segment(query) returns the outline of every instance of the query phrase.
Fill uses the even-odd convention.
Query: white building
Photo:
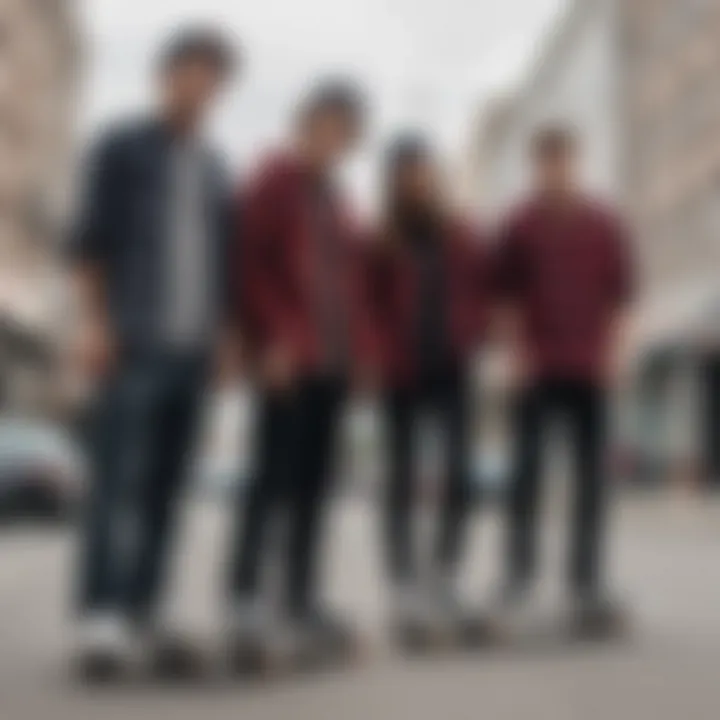
[[[614,2],[610,0],[575,0],[566,8],[535,59],[528,77],[516,92],[493,102],[486,114],[481,141],[482,204],[494,211],[502,208],[524,193],[527,179],[527,152],[529,140],[538,126],[557,121],[573,124],[587,140],[585,170],[588,183],[599,192],[614,198],[619,197],[621,184],[620,139],[620,89],[617,47],[618,26]]]
[[[479,140],[479,191],[485,211],[492,216],[524,193],[528,177],[528,141],[536,128],[553,120],[573,125],[583,139],[585,179],[589,187],[624,208],[634,228],[643,288],[642,336],[674,333],[715,294],[720,266],[720,195],[716,189],[720,170],[720,91],[720,2],[677,0],[569,0],[520,88],[487,106]]]

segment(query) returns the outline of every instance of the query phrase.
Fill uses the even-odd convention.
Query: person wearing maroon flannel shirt
[[[458,641],[472,638],[480,627],[457,598],[456,583],[470,501],[469,473],[473,398],[470,362],[481,338],[487,316],[490,285],[489,258],[478,232],[447,209],[437,156],[424,137],[406,133],[395,140],[387,151],[384,188],[385,217],[368,242],[364,307],[370,308],[376,340],[366,346],[380,353],[365,359],[382,370],[381,397],[387,435],[389,464],[383,515],[386,564],[392,590],[392,628],[402,646],[428,643],[445,634]],[[429,562],[423,562],[413,540],[413,510],[420,491],[416,468],[420,451],[417,433],[421,420],[428,416],[435,420],[446,452],[436,535]],[[423,577],[423,567],[430,567],[429,577]]]
[[[259,590],[266,557],[268,532],[279,509],[287,519],[282,618],[272,626],[291,630],[287,636],[313,649],[334,647],[350,638],[348,628],[323,609],[318,593],[323,520],[332,491],[332,464],[348,381],[364,333],[358,331],[354,235],[332,173],[359,141],[363,125],[364,103],[357,88],[343,81],[329,81],[314,88],[301,104],[290,145],[263,161],[242,196],[239,241],[239,319],[254,362],[259,394],[255,475],[242,497],[232,565],[231,593],[234,612],[232,643],[236,663],[252,662],[267,653],[267,604]]]
[[[515,354],[519,370],[515,419],[515,475],[510,499],[507,600],[525,600],[535,570],[536,532],[541,461],[548,421],[559,415],[566,421],[574,453],[575,487],[568,571],[580,629],[613,626],[619,615],[606,596],[601,569],[608,485],[604,461],[607,437],[607,400],[615,374],[620,328],[634,285],[630,246],[625,230],[615,213],[580,191],[576,175],[580,143],[570,128],[550,127],[537,132],[532,145],[535,182],[534,195],[509,215],[498,248],[498,277],[511,322]]]

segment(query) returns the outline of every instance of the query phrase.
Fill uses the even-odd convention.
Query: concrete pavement
[[[69,683],[63,662],[70,637],[67,616],[69,589],[67,580],[73,562],[73,539],[66,533],[14,530],[0,535],[0,720],[127,718],[240,718],[244,720],[307,720],[426,719],[551,720],[716,720],[720,715],[720,506],[688,497],[626,499],[616,513],[612,546],[613,582],[634,610],[636,633],[631,643],[592,649],[556,647],[545,652],[517,648],[474,657],[448,657],[407,662],[379,646],[375,658],[363,667],[322,677],[281,681],[267,686],[237,687],[220,682],[190,688],[130,687],[88,693]],[[328,583],[334,602],[358,617],[369,634],[381,638],[384,599],[377,552],[375,516],[364,503],[352,503],[336,513],[328,562]],[[221,510],[207,505],[190,508],[174,575],[177,603],[170,609],[205,637],[210,648],[219,638],[220,583],[227,530]],[[498,573],[499,519],[490,512],[475,523],[467,575],[467,594],[482,601],[492,589]],[[559,507],[547,525],[546,595],[553,598],[561,565],[555,562],[563,543]]]

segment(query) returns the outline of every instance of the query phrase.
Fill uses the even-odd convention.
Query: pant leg
[[[409,390],[396,389],[388,393],[385,402],[388,477],[386,483],[383,519],[384,544],[387,570],[392,581],[398,585],[416,580],[417,566],[414,554],[412,524],[414,501],[413,452],[413,436],[416,417],[417,402],[413,392]]]
[[[81,554],[78,580],[80,612],[85,613],[114,609],[113,577],[118,571],[115,543],[117,521],[122,483],[117,460],[122,454],[123,440],[122,431],[123,425],[119,377],[112,377],[100,392],[100,396],[89,412],[89,416],[83,436],[86,442],[91,474],[84,505],[83,522],[81,530],[80,549]]]
[[[237,502],[236,523],[231,551],[233,555],[230,565],[230,594],[233,599],[247,598],[257,592],[262,572],[268,529],[285,497],[288,483],[290,439],[289,434],[292,416],[292,398],[284,394],[266,393],[261,399],[255,429],[254,449],[255,455],[255,467],[253,477],[248,488],[239,488]]]
[[[606,440],[606,403],[605,392],[601,387],[588,384],[582,384],[572,390],[567,407],[575,453],[575,494],[573,511],[569,571],[569,578],[574,591],[584,594],[599,590],[600,577],[601,553],[603,547],[607,485],[605,458]]]
[[[436,550],[436,561],[442,572],[453,573],[461,559],[470,507],[470,488],[468,475],[470,460],[470,408],[471,404],[470,389],[467,374],[463,369],[453,368],[441,385],[435,402],[446,444],[445,458],[446,466],[444,496],[440,511],[439,526]]]
[[[128,567],[135,527],[131,495],[147,460],[146,451],[147,428],[151,426],[158,399],[143,371],[134,361],[123,358],[119,366],[101,389],[96,403],[91,411],[86,436],[88,440],[91,475],[81,532],[80,609],[82,613],[110,611],[119,612],[123,611]]]
[[[518,398],[514,421],[514,475],[509,495],[509,513],[506,569],[510,583],[522,585],[532,580],[536,566],[537,524],[542,445],[542,428],[550,408],[547,389],[540,384],[523,390]]]
[[[703,377],[700,385],[702,393],[701,405],[703,409],[702,436],[704,474],[708,483],[715,487],[720,486],[720,359],[711,358],[704,365],[702,369]]]
[[[165,586],[171,548],[180,504],[196,444],[202,402],[205,386],[205,366],[201,362],[187,361],[183,358],[179,363],[159,364],[156,369],[159,375],[156,383],[164,385],[160,406],[156,415],[155,426],[149,430],[151,445],[148,449],[149,458],[146,472],[137,491],[137,533],[136,554],[129,581],[127,599],[128,614],[140,622],[150,619],[157,608],[161,593]]]
[[[301,383],[293,416],[291,465],[288,546],[288,603],[291,614],[302,614],[315,603],[321,558],[323,525],[332,490],[331,475],[331,463],[334,453],[342,406],[343,392],[339,382],[322,379],[313,379]]]

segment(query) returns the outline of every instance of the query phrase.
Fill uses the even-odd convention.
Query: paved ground
[[[5,720],[48,718],[199,718],[241,718],[245,720],[331,720],[427,718],[509,720],[678,720],[716,720],[720,714],[720,505],[678,497],[648,500],[626,500],[617,515],[613,547],[614,579],[636,611],[635,640],[619,646],[593,649],[565,648],[515,648],[478,657],[453,657],[407,662],[382,649],[366,667],[319,678],[281,682],[267,687],[234,687],[222,682],[184,689],[136,687],[89,693],[72,686],[64,675],[63,656],[69,633],[66,620],[67,576],[72,560],[71,538],[61,534],[14,531],[0,536],[0,719]],[[374,538],[374,519],[365,506],[353,505],[338,513],[330,561],[331,590],[335,600],[360,618],[369,633],[380,636],[383,603]],[[225,529],[217,510],[195,507],[189,514],[188,531],[178,565],[178,612],[211,641],[219,636],[214,622]],[[497,519],[490,514],[475,525],[467,591],[482,599],[496,574]],[[558,546],[560,532],[550,532],[548,555]],[[557,575],[551,562],[547,574]]]

